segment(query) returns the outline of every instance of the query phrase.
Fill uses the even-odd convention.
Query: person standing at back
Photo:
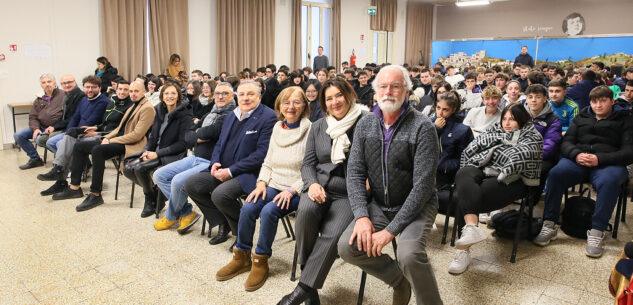
[[[322,46],[318,46],[318,53],[319,55],[314,57],[313,70],[313,71],[317,71],[321,69],[326,69],[329,65],[329,61],[327,56],[323,55],[323,50],[324,50]]]

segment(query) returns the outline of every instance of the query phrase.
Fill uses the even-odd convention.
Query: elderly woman
[[[217,84],[213,95],[215,102],[212,111],[202,118],[200,127],[196,126],[187,135],[187,141],[195,142],[194,155],[164,166],[154,172],[153,179],[162,192],[170,200],[164,217],[154,223],[154,228],[158,231],[165,230],[180,222],[177,232],[183,235],[199,219],[200,215],[193,211],[193,206],[187,202],[187,193],[184,188],[185,181],[191,176],[209,168],[212,153],[221,131],[224,120],[236,107],[231,84],[224,82]]]
[[[458,197],[458,209],[463,212],[465,224],[463,228],[461,238],[455,242],[456,254],[448,269],[448,273],[461,274],[466,270],[471,260],[471,247],[487,238],[486,234],[478,226],[478,213],[484,213],[503,208],[513,201],[522,197],[525,191],[525,186],[538,186],[543,153],[543,138],[532,122],[532,118],[523,105],[519,104],[512,104],[502,111],[501,120],[485,132],[473,140],[464,151],[461,158],[461,169],[457,172],[455,180],[457,193],[467,195]]]
[[[255,189],[248,196],[245,203],[240,211],[237,240],[234,251],[243,253],[233,256],[231,261],[217,272],[216,279],[222,281],[230,279],[243,272],[247,271],[247,266],[251,266],[249,275],[245,283],[245,291],[254,291],[263,286],[268,276],[268,259],[272,254],[272,244],[276,234],[279,218],[297,210],[303,184],[301,177],[301,167],[311,123],[308,118],[310,110],[306,97],[301,88],[297,86],[292,86],[282,90],[275,102],[275,110],[280,121],[274,126],[267,153],[261,168]],[[253,239],[257,218],[261,218],[258,242],[252,257],[252,264],[249,255],[253,247]]]
[[[302,269],[300,282],[291,294],[285,296],[278,304],[300,304],[307,300],[318,303],[318,289],[322,288],[327,275],[337,255],[337,243],[342,233],[353,219],[346,186],[346,167],[355,127],[361,116],[368,113],[362,105],[355,102],[357,98],[353,89],[346,80],[336,78],[325,81],[319,95],[320,104],[325,116],[313,124],[308,137],[305,155],[301,169],[303,184],[302,194],[297,215],[296,224],[298,261]]]
[[[124,170],[124,175],[135,183],[142,186],[145,197],[145,203],[141,215],[143,218],[154,214],[156,210],[156,195],[151,182],[151,172],[159,166],[165,165],[183,158],[186,154],[185,132],[188,130],[192,123],[191,107],[189,103],[182,103],[182,93],[177,86],[171,82],[163,86],[160,93],[161,103],[156,107],[157,109],[151,132],[145,149],[140,156],[135,156],[126,160],[126,164]]]

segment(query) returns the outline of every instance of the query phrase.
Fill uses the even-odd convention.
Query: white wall
[[[214,76],[216,73],[216,56],[217,52],[216,47],[216,4],[217,0],[189,0],[188,4],[190,49],[189,60],[189,66],[190,70],[199,69]]]
[[[65,74],[73,74],[79,83],[84,76],[94,73],[96,66],[96,58],[100,56],[100,9],[99,0],[31,0],[29,1],[4,1],[0,13],[3,29],[0,33],[0,54],[5,54],[6,60],[0,62],[0,103],[2,114],[0,118],[0,139],[3,144],[13,143],[13,130],[9,103],[33,101],[37,93],[41,91],[39,76],[46,72],[55,74],[58,83],[61,76]],[[45,44],[51,47],[52,53],[49,59],[29,59],[25,53],[25,45]],[[24,115],[17,121],[18,129],[26,127],[28,122]],[[17,44],[18,52],[9,52],[8,48],[9,44]]]
[[[361,67],[368,63],[373,62],[373,32],[370,28],[370,18],[366,10],[370,6],[371,0],[346,0],[341,2],[341,61],[349,61],[352,51],[355,50],[356,60],[356,65]],[[393,49],[392,63],[396,64],[400,64],[404,63],[405,53],[406,17],[406,4],[407,0],[398,0],[397,18],[395,31],[393,35],[394,44]],[[361,35],[364,35],[364,42],[361,42]]]
[[[292,11],[292,0],[276,0],[275,21],[275,33],[274,64],[278,67],[282,65],[287,65],[293,69],[299,67],[291,67],[291,33]]]

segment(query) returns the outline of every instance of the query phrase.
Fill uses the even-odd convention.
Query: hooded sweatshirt
[[[560,119],[553,113],[551,105],[549,103],[545,103],[544,107],[537,116],[533,117],[534,126],[543,138],[543,160],[558,160],[560,145],[562,141],[562,125]],[[526,110],[531,114],[529,107],[525,105]]]

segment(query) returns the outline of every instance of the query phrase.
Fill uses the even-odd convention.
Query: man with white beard
[[[376,93],[377,105],[373,110],[374,115],[365,116],[358,121],[348,163],[347,176],[347,188],[354,219],[338,241],[338,253],[346,262],[355,265],[393,287],[393,304],[408,304],[411,297],[411,287],[415,295],[417,304],[442,304],[434,273],[425,250],[426,242],[437,213],[438,201],[435,189],[435,177],[439,153],[438,139],[433,123],[410,105],[406,99],[412,86],[407,70],[400,66],[392,65],[381,69],[372,85]],[[395,260],[381,251],[399,234]]]

